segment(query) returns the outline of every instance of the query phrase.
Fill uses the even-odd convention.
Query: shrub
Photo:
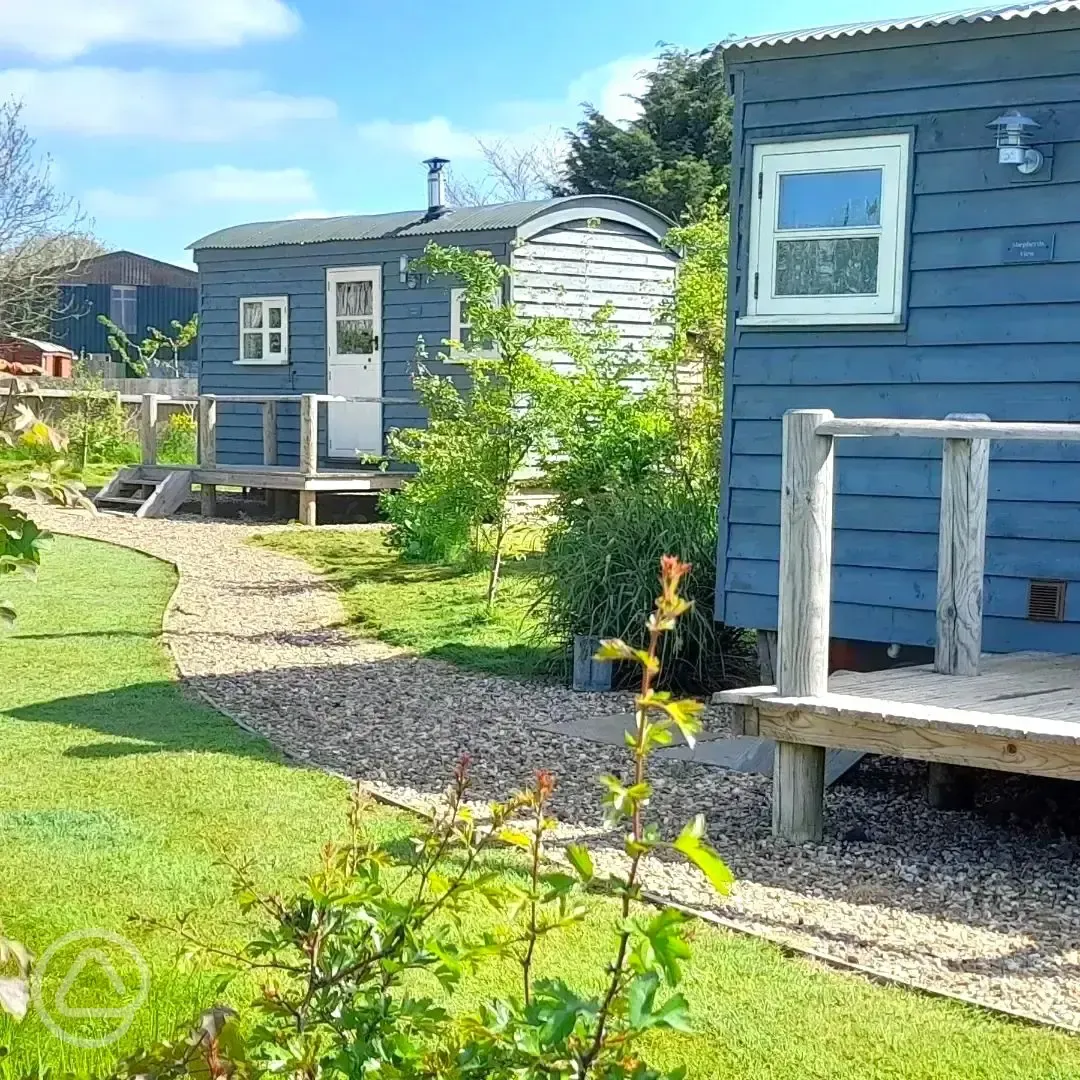
[[[197,424],[192,411],[185,410],[170,415],[159,438],[158,447],[158,460],[164,464],[195,464],[197,459]]]
[[[68,409],[59,422],[59,427],[67,438],[72,464],[79,468],[85,468],[88,463],[134,463],[140,461],[140,448],[131,418],[116,394],[103,389],[99,379],[80,379]]]
[[[634,634],[635,614],[650,602],[654,561],[664,551],[673,552],[696,566],[687,586],[695,602],[694,610],[664,642],[665,676],[677,685],[698,689],[719,686],[750,673],[745,636],[712,622],[716,528],[720,486],[720,445],[727,240],[726,224],[711,205],[697,222],[671,230],[669,242],[684,254],[673,299],[660,305],[656,318],[670,327],[666,341],[652,349],[643,371],[649,378],[649,390],[635,394],[626,389],[617,370],[583,369],[561,407],[560,456],[548,462],[546,476],[556,496],[542,575],[540,615],[545,631],[569,647],[575,635],[627,637],[642,645],[641,634]]]
[[[548,863],[548,838],[557,825],[548,812],[556,779],[542,770],[528,789],[480,814],[468,806],[468,762],[460,762],[441,810],[399,859],[364,835],[363,798],[353,799],[346,839],[325,849],[320,867],[293,896],[261,892],[247,867],[234,867],[237,901],[257,928],[247,946],[235,952],[205,941],[187,919],[166,927],[194,954],[258,976],[262,993],[239,1013],[220,1005],[206,1010],[194,1031],[151,1048],[122,1066],[119,1076],[155,1080],[188,1076],[219,1080],[278,1076],[303,1080],[358,1080],[362,1078],[490,1080],[654,1080],[662,1075],[639,1058],[640,1037],[659,1030],[689,1030],[688,1002],[677,990],[690,951],[686,914],[641,907],[641,861],[662,851],[688,859],[720,893],[729,890],[732,874],[704,839],[704,818],[698,814],[674,840],[664,840],[657,825],[648,821],[648,757],[679,734],[691,745],[700,729],[700,704],[657,691],[658,643],[690,609],[678,588],[690,568],[665,556],[656,608],[646,622],[648,645],[643,651],[616,640],[605,642],[600,655],[637,664],[641,675],[633,725],[627,735],[630,775],[601,777],[608,822],[626,827],[622,868],[598,875],[587,847],[569,845],[564,869]],[[618,908],[609,963],[595,973],[597,990],[535,975],[535,946],[587,917],[595,896],[612,897]],[[520,972],[520,993],[486,1005],[459,1020],[421,992],[420,972],[452,991],[466,971],[495,956],[510,959]],[[521,878],[501,877],[486,870],[484,855],[498,842],[519,848],[526,855]],[[477,906],[489,913],[484,930],[470,931],[466,915]],[[18,1008],[25,994],[24,964],[10,983]]]
[[[646,642],[636,614],[650,602],[656,585],[649,569],[663,552],[671,552],[694,565],[684,588],[695,605],[661,644],[665,678],[674,685],[697,690],[719,688],[750,674],[748,644],[744,634],[713,621],[717,527],[714,501],[679,485],[658,481],[600,491],[569,508],[549,532],[546,555],[541,568],[541,591],[545,600],[539,610],[544,632],[569,645],[574,635],[619,636],[641,648]]]
[[[568,318],[520,316],[513,304],[503,302],[503,281],[509,270],[486,253],[430,244],[419,264],[431,274],[453,277],[462,282],[469,327],[469,342],[447,342],[469,385],[460,390],[451,378],[431,374],[422,363],[413,382],[428,418],[425,427],[393,431],[389,440],[394,457],[418,467],[417,476],[383,502],[392,524],[390,543],[411,557],[431,561],[489,558],[488,608],[495,606],[505,545],[513,525],[510,502],[521,481],[524,467],[551,448],[558,417],[554,408],[561,379],[541,354],[552,351],[580,361],[603,336],[603,328],[582,332]]]

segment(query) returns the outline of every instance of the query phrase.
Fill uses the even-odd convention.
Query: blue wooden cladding
[[[941,418],[952,412],[983,412],[993,420],[1080,421],[1080,11],[1022,20],[897,31],[845,39],[728,50],[725,57],[735,90],[731,279],[717,613],[728,624],[767,630],[776,628],[781,416],[791,408],[829,408],[838,416]],[[888,326],[737,326],[747,302],[753,143],[911,131],[913,152],[903,321]],[[941,444],[931,440],[845,439],[837,442],[832,631],[834,637],[915,645],[933,645]],[[984,646],[991,651],[1042,650],[1080,653],[1080,447],[1034,442],[992,444],[987,537]],[[1048,156],[1048,166],[1030,178],[998,162],[989,121],[1014,107],[1040,122],[1036,143]],[[1034,577],[1070,581],[1062,624],[1027,618],[1028,584]]]
[[[58,313],[53,322],[52,340],[78,352],[104,354],[110,352],[107,338],[108,332],[97,319],[99,314],[110,316],[111,285],[92,283],[84,285],[62,285],[59,289]],[[148,335],[148,327],[152,326],[172,334],[171,323],[174,319],[185,324],[198,309],[198,289],[169,286],[136,286],[136,330],[129,335],[136,343]],[[194,373],[197,350],[192,346],[181,352],[181,361],[189,365]]]

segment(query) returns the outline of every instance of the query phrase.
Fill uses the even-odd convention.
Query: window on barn
[[[288,360],[288,297],[264,297],[260,298],[241,298],[239,302],[240,319],[239,356],[237,364],[286,364]]]
[[[137,288],[133,286],[112,286],[110,292],[110,320],[127,334],[133,334],[137,332]]]
[[[750,255],[747,313],[742,322],[768,324],[891,323],[901,320],[906,242],[909,134],[756,145],[754,152],[754,191],[751,206]]]
[[[498,355],[492,342],[477,343],[472,340],[471,327],[469,321],[466,299],[466,289],[453,287],[450,291],[450,325],[448,339],[454,343],[449,350],[451,359],[459,359],[465,355],[493,358]],[[493,297],[493,303],[501,303],[501,298]]]

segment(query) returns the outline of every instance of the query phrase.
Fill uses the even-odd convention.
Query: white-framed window
[[[137,333],[137,286],[110,286],[110,320],[128,334]]]
[[[450,346],[450,360],[457,360],[466,355],[490,358],[495,358],[498,354],[492,343],[476,343],[472,341],[466,299],[466,289],[453,287],[450,291],[450,323],[448,339],[456,344]],[[493,303],[502,302],[493,296]]]
[[[283,296],[273,297],[253,297],[241,298],[239,302],[239,350],[237,364],[288,364],[288,298]]]
[[[747,314],[740,322],[753,325],[873,323],[895,323],[901,320],[906,246],[910,134],[899,133],[892,135],[848,137],[814,141],[761,144],[754,147]]]

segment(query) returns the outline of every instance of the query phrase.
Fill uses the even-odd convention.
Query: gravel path
[[[736,895],[719,903],[700,887],[695,875],[679,864],[658,861],[649,867],[648,885],[685,902],[711,906],[741,926],[929,987],[1080,1027],[1080,785],[1034,785],[1029,779],[1004,775],[988,778],[977,813],[931,812],[922,797],[926,771],[919,764],[868,758],[827,793],[826,843],[801,847],[772,839],[769,826],[769,781],[678,761],[656,765],[653,811],[670,831],[701,809],[707,813],[710,837],[739,877]],[[36,518],[55,531],[101,539],[141,549],[178,564],[182,576],[166,621],[167,639],[185,682],[297,758],[362,779],[386,794],[411,801],[440,792],[452,762],[465,751],[472,755],[478,797],[504,796],[541,766],[558,774],[558,810],[569,832],[602,835],[595,775],[624,770],[627,759],[616,749],[535,730],[532,723],[623,711],[629,702],[621,695],[591,695],[471,673],[344,632],[339,600],[317,573],[298,561],[243,543],[268,527],[185,518],[152,521],[35,507]]]

